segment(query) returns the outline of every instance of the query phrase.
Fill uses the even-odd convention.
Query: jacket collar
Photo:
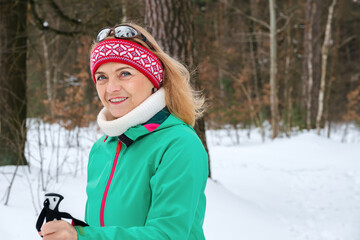
[[[165,120],[170,116],[170,113],[166,106],[165,108],[164,108],[153,116],[150,120],[143,124],[130,128],[124,133],[118,136],[118,139],[128,147],[135,141],[143,136],[144,136],[154,131],[160,130],[160,129],[168,127],[169,126],[163,126],[167,124],[162,125]],[[174,124],[169,124],[172,125]]]
[[[120,136],[124,133],[129,129],[135,126],[146,123],[151,119],[166,106],[165,101],[165,92],[163,88],[160,88],[157,92],[153,94],[142,103],[124,116],[120,118],[114,119],[110,113],[106,108],[103,108],[98,115],[97,120],[99,127],[103,130],[106,135],[111,136]],[[150,130],[155,125],[148,125]]]
[[[170,113],[166,106],[149,120],[145,123],[129,128],[126,132],[118,136],[109,136],[111,137],[105,136],[104,142],[116,141],[120,141],[128,147],[134,142],[151,133],[161,131],[165,129],[170,128],[176,125],[187,125],[183,121],[178,118]]]

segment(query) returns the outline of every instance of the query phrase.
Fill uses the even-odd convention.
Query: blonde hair
[[[139,25],[132,23],[122,23],[131,26],[143,34],[152,45],[154,47],[155,51],[149,48],[147,44],[136,38],[131,39],[127,39],[145,47],[155,54],[163,64],[164,68],[164,77],[162,85],[163,85],[165,92],[165,99],[166,105],[171,113],[182,120],[189,125],[194,126],[196,120],[202,116],[204,111],[204,99],[199,91],[195,91],[190,84],[190,74],[186,67],[178,61],[171,57],[163,51],[149,32]],[[93,43],[91,50],[95,47],[97,43]],[[114,38],[114,36],[109,36],[108,39]]]

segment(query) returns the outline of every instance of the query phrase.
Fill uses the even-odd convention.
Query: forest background
[[[52,123],[59,123],[67,129],[87,126],[96,120],[101,104],[97,97],[89,69],[89,48],[98,31],[105,26],[113,26],[122,22],[135,22],[146,27],[166,51],[189,67],[193,75],[192,84],[205,95],[207,102],[206,114],[195,127],[206,146],[205,129],[218,129],[228,125],[235,129],[245,129],[258,128],[265,139],[266,129],[270,126],[272,138],[288,136],[295,131],[318,128],[318,133],[326,130],[329,137],[333,124],[339,123],[360,125],[360,0],[308,0],[304,1],[286,0],[197,0],[190,1],[162,0],[98,0],[94,1],[76,0],[0,0],[0,70],[2,74],[0,84],[0,165],[17,165],[26,164],[24,149],[26,138],[26,118],[35,118]]]

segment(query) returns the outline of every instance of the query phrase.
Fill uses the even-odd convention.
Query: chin
[[[127,112],[120,111],[122,112],[118,111],[110,111],[111,115],[115,118],[120,118],[127,114],[129,111]]]

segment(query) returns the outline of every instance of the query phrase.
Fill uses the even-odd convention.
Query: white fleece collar
[[[130,128],[135,126],[146,122],[152,118],[152,117],[166,106],[165,101],[165,92],[163,88],[160,88],[157,92],[153,94],[138,106],[122,117],[113,120],[112,121],[113,117],[109,111],[104,107],[98,115],[97,120],[99,126],[107,136],[118,136],[124,133]]]

